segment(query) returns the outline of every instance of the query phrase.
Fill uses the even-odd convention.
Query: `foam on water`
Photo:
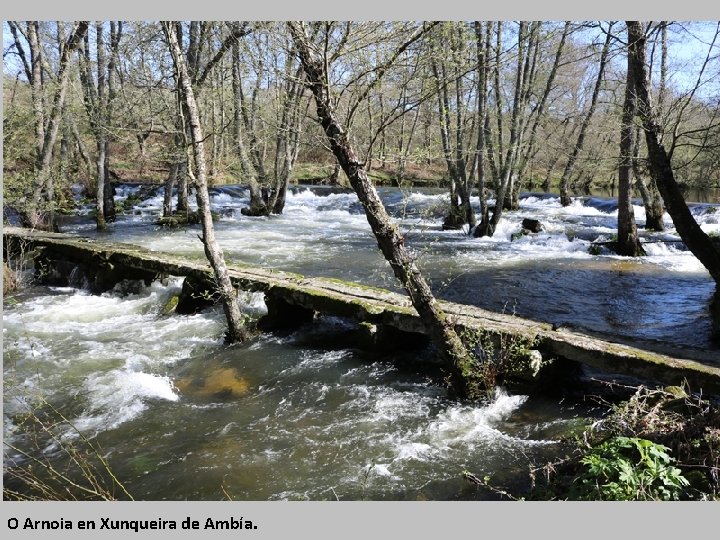
[[[162,455],[161,479],[150,478],[149,494],[194,472],[213,490],[236,474],[234,487],[249,498],[326,498],[329,485],[360,498],[358,485],[367,470],[367,489],[382,498],[419,484],[451,482],[464,470],[497,472],[529,458],[525,457],[554,444],[542,437],[547,421],[523,423],[521,411],[528,398],[499,392],[486,404],[473,406],[448,400],[442,387],[373,354],[343,348],[326,351],[306,329],[295,334],[267,334],[241,347],[222,348],[223,319],[219,309],[192,316],[161,316],[162,307],[181,287],[178,279],[168,285],[155,284],[137,294],[91,296],[71,288],[55,288],[51,294],[29,298],[4,312],[5,373],[23,378],[18,394],[63,397],[73,404],[71,420],[83,431],[103,434],[139,462],[155,451]],[[608,201],[576,199],[570,207],[561,208],[558,198],[533,195],[521,200],[521,211],[504,214],[494,237],[475,239],[460,231],[440,230],[447,193],[411,193],[405,201],[396,190],[379,190],[391,213],[406,235],[406,243],[436,288],[459,291],[452,300],[469,303],[489,302],[492,309],[527,300],[531,318],[553,317],[608,331],[644,332],[651,338],[664,339],[684,325],[695,335],[707,296],[699,262],[679,244],[647,243],[648,257],[634,261],[608,254],[595,257],[586,253],[592,241],[609,238],[616,230],[617,211]],[[248,194],[241,188],[224,187],[212,193],[213,207],[234,210],[216,223],[217,236],[228,260],[391,287],[395,284],[353,193],[317,194],[308,189],[289,193],[283,215],[251,218],[239,214]],[[114,239],[202,259],[198,225],[176,230],[152,228],[146,221],[163,206],[161,194],[143,203],[139,216],[112,225]],[[247,382],[247,393],[194,396],[210,368]],[[511,241],[525,217],[539,219],[546,230]],[[716,214],[704,209],[692,209],[705,231],[720,230]],[[259,313],[266,309],[261,293],[242,296],[247,310]],[[666,233],[642,233],[644,240],[676,239],[673,229]],[[126,438],[128,428],[148,446],[140,452]],[[191,497],[198,492],[193,479],[189,487],[172,492],[176,497]],[[620,298],[606,299],[616,289],[628,295],[631,315]],[[24,404],[6,399],[6,411],[19,411]],[[643,207],[635,207],[636,219],[644,219]],[[13,423],[6,418],[6,433],[13,433]],[[659,316],[655,305],[666,306]]]
[[[202,347],[215,347],[221,340],[223,326],[218,313],[210,312],[193,316],[161,317],[160,310],[171,295],[180,291],[177,280],[167,287],[157,283],[137,294],[122,296],[114,292],[93,297],[82,291],[63,289],[62,294],[34,297],[3,313],[4,330],[13,334],[16,339],[4,342],[4,363],[7,376],[27,377],[30,372],[38,374],[34,388],[15,389],[18,396],[30,391],[47,399],[65,391],[66,386],[83,386],[81,393],[86,404],[84,412],[73,422],[81,429],[103,429],[116,426],[142,413],[147,399],[177,400],[169,378],[163,375],[164,367],[188,356]]]
[[[156,400],[177,401],[179,397],[174,390],[172,382],[168,377],[133,370],[129,365],[126,368],[89,376],[85,384],[85,389],[89,405],[83,413],[73,421],[74,426],[81,431],[86,432],[104,431],[117,428],[121,424],[136,417],[146,410],[148,400]]]
[[[479,448],[493,448],[494,453],[504,446],[514,452],[523,447],[551,444],[547,441],[519,438],[506,434],[500,426],[527,401],[527,396],[513,396],[499,389],[489,404],[482,406],[474,406],[443,403],[432,396],[414,392],[380,391],[373,389],[367,397],[363,392],[356,394],[359,401],[369,399],[373,402],[372,410],[359,425],[375,426],[368,442],[381,457],[372,467],[372,473],[395,481],[405,477],[408,471],[420,465],[425,466],[441,463],[451,463],[458,467],[470,456],[475,454]]]

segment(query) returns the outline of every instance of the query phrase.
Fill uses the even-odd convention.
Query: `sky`
[[[718,25],[718,21],[686,21],[674,23],[670,28],[669,37],[669,52],[671,67],[671,82],[679,92],[689,91],[696,83],[699,71],[707,55]],[[714,62],[709,65],[704,74],[704,81],[698,93],[700,97],[710,98],[720,95],[720,38],[715,43],[713,48]],[[4,73],[14,77],[21,68],[20,60],[12,53],[4,57]],[[4,54],[12,45],[13,39],[6,23],[3,23],[3,34]]]

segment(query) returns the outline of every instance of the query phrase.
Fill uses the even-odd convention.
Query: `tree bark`
[[[641,195],[646,214],[645,229],[659,232],[665,230],[663,218],[665,210],[663,206],[661,197],[656,184],[652,177],[648,178],[647,181],[643,177],[643,172],[639,164],[639,152],[641,132],[641,128],[639,125],[636,130],[634,147],[633,164],[633,170],[636,180],[636,185]]]
[[[709,272],[716,284],[720,284],[720,254],[709,237],[701,228],[692,216],[674,176],[671,162],[661,140],[661,129],[657,120],[655,111],[650,99],[645,47],[646,40],[641,23],[637,21],[627,21],[628,45],[628,61],[631,63],[638,103],[638,114],[642,122],[648,151],[648,160],[650,173],[656,182],[668,212],[673,220],[677,231],[687,246]]]
[[[32,56],[32,77],[33,105],[36,134],[36,157],[34,171],[35,178],[33,182],[31,198],[24,213],[24,220],[29,227],[53,228],[54,224],[50,223],[44,223],[43,214],[40,208],[43,197],[43,191],[47,191],[50,181],[53,150],[56,141],[64,105],[70,71],[68,68],[70,56],[79,45],[88,28],[88,21],[80,21],[75,27],[70,36],[61,46],[57,79],[57,84],[50,113],[46,115],[42,97],[43,86],[41,49],[39,40],[37,22],[31,21],[28,25],[31,48],[38,47]],[[51,207],[54,201],[49,200]]]
[[[603,79],[609,53],[609,49],[612,36],[611,32],[612,22],[608,29],[605,42],[602,50],[599,63],[598,72],[589,107],[581,126],[577,141],[569,158],[560,181],[561,204],[568,207],[571,203],[571,199],[569,193],[569,181],[577,158],[584,146],[584,142],[588,127],[594,115],[595,110]]]
[[[210,208],[210,202],[207,184],[207,172],[203,133],[194,92],[183,54],[178,43],[173,24],[169,22],[162,22],[162,28],[169,46],[177,72],[177,82],[182,88],[182,93],[187,107],[189,128],[192,139],[192,145],[197,173],[195,182],[197,202],[203,233],[202,241],[205,253],[213,269],[220,295],[228,326],[226,337],[228,342],[244,341],[249,335],[244,325],[237,299],[237,293],[231,282],[220,245],[216,241]]]
[[[105,124],[107,127],[107,133],[105,143],[105,152],[104,181],[105,182],[103,208],[106,222],[114,222],[116,219],[116,213],[113,188],[111,179],[110,168],[110,161],[111,153],[110,144],[114,137],[111,128],[113,121],[113,108],[117,95],[116,80],[116,76],[115,72],[119,53],[119,46],[122,33],[122,21],[110,21],[110,53],[107,68],[107,105],[105,113]]]
[[[635,157],[633,163],[637,186],[641,194],[646,213],[645,230],[664,231],[665,229],[663,220],[664,210],[662,200],[655,181],[651,176],[647,183],[640,172],[639,162],[641,128],[638,124],[636,132]],[[658,95],[658,113],[662,114],[666,92],[667,78],[667,25],[664,21],[660,23],[661,25],[661,48],[660,77]]]
[[[476,370],[476,361],[468,352],[445,314],[437,303],[428,285],[404,244],[404,239],[397,228],[391,221],[376,191],[350,143],[348,134],[337,118],[332,103],[327,81],[327,58],[322,57],[312,49],[304,29],[300,23],[289,22],[288,26],[296,46],[307,79],[307,83],[314,96],[319,119],[334,155],[347,176],[364,209],[371,228],[377,240],[379,248],[389,263],[395,275],[407,292],[413,305],[440,353],[449,365],[451,387],[459,394],[472,398],[479,397],[481,390]]]
[[[244,140],[243,129],[247,125],[243,123],[242,112],[245,106],[240,73],[241,68],[240,63],[241,59],[239,43],[236,41],[232,46],[232,83],[234,102],[234,129],[233,133],[236,153],[240,164],[240,171],[243,176],[242,180],[248,183],[250,194],[250,206],[241,210],[243,215],[256,216],[264,216],[270,213],[262,194],[254,168],[249,159]]]
[[[628,62],[623,110],[621,121],[620,146],[620,161],[618,171],[618,236],[616,251],[619,255],[630,256],[638,256],[644,254],[639,242],[631,197],[631,179],[633,170],[634,150],[634,128],[633,121],[636,111],[636,98],[632,68],[632,64]]]
[[[490,230],[490,223],[486,184],[486,138],[489,132],[489,117],[487,109],[488,97],[488,77],[489,73],[488,60],[490,51],[491,23],[486,21],[485,33],[483,30],[483,22],[475,21],[477,56],[478,86],[477,94],[478,136],[476,149],[477,153],[477,173],[478,191],[480,202],[480,222],[473,232],[474,237],[491,236],[495,232]]]

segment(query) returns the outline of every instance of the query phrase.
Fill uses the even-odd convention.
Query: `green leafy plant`
[[[674,459],[668,454],[669,448],[646,439],[631,437],[614,437],[591,449],[580,461],[587,468],[576,481],[577,499],[597,500],[678,500],[683,488],[689,485],[688,480],[682,476],[680,469],[673,466]]]

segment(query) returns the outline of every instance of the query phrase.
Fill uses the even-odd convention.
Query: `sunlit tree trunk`
[[[571,175],[577,159],[584,146],[585,139],[589,125],[594,115],[603,80],[609,54],[610,44],[612,37],[611,29],[614,23],[611,23],[607,31],[606,37],[601,54],[598,68],[598,72],[589,107],[581,125],[577,140],[572,152],[567,161],[560,183],[561,205],[566,206],[571,205],[571,199],[569,193],[569,184]]]
[[[33,120],[35,131],[35,155],[33,175],[30,191],[30,196],[22,213],[24,224],[34,228],[54,228],[54,223],[47,223],[46,215],[41,207],[44,197],[52,208],[54,200],[48,200],[48,191],[51,186],[51,168],[54,148],[62,118],[70,73],[69,62],[71,54],[78,48],[88,28],[89,21],[81,21],[75,25],[69,37],[61,43],[57,75],[51,110],[47,112],[44,100],[43,60],[39,32],[39,22],[30,20],[26,25],[25,36],[31,49],[29,62],[19,39],[20,26],[16,23],[9,22],[18,52],[21,57],[31,88],[33,108]]]
[[[662,200],[655,181],[652,177],[646,179],[640,170],[639,163],[641,126],[637,126],[633,167],[636,178],[636,184],[643,200],[646,214],[645,230],[665,231],[663,219],[664,211]],[[661,22],[661,55],[660,76],[658,96],[658,110],[662,111],[666,94],[667,74],[667,22]]]
[[[641,23],[634,21],[627,21],[629,61],[632,65],[632,69],[638,101],[638,113],[642,121],[648,150],[648,162],[651,174],[654,178],[665,203],[666,209],[672,218],[678,232],[688,247],[710,273],[716,282],[720,284],[720,254],[707,234],[702,230],[693,217],[687,205],[675,178],[670,160],[660,139],[661,130],[655,116],[654,108],[650,100],[647,67],[645,61],[645,50],[646,40]]]
[[[190,76],[172,24],[168,22],[162,22],[162,28],[170,49],[177,73],[177,80],[185,100],[194,158],[196,171],[195,182],[197,202],[203,234],[202,239],[205,253],[212,267],[228,325],[227,341],[234,342],[246,340],[248,336],[238,304],[236,291],[231,282],[221,249],[215,238],[214,228],[210,211],[210,203],[207,185],[207,171],[203,132]]]
[[[301,23],[290,22],[288,26],[298,51],[307,79],[307,83],[314,96],[319,119],[333,153],[347,176],[364,209],[369,223],[381,251],[390,265],[395,275],[407,292],[423,323],[440,353],[447,362],[452,386],[457,393],[470,397],[476,397],[481,392],[475,371],[476,361],[468,352],[434,297],[427,283],[404,244],[404,239],[397,228],[391,221],[377,193],[351,144],[345,128],[337,119],[327,82],[327,58],[314,51]]]
[[[620,159],[618,173],[618,237],[616,249],[618,254],[628,256],[637,256],[643,254],[638,237],[631,197],[632,190],[631,186],[633,153],[634,147],[634,127],[633,122],[636,111],[636,97],[631,63],[628,64],[625,93],[621,123],[620,148]]]

